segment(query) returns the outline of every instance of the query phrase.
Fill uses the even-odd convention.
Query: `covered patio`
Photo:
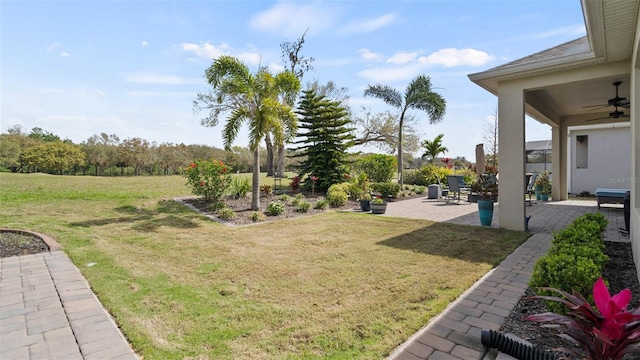
[[[640,208],[640,129],[637,124],[638,102],[640,95],[640,60],[638,56],[640,24],[638,20],[639,1],[625,1],[581,0],[588,35],[560,45],[486,71],[469,75],[472,81],[498,97],[498,111],[500,154],[500,184],[499,223],[501,227],[516,230],[524,230],[526,209],[522,199],[525,192],[524,176],[525,172],[525,114],[550,126],[552,130],[552,169],[553,178],[552,197],[554,201],[565,201],[568,197],[569,146],[568,131],[570,127],[628,122],[631,140],[630,177],[625,180],[631,193],[631,239],[637,265],[639,256]],[[598,163],[588,163],[588,148],[585,152],[587,166],[597,169]]]

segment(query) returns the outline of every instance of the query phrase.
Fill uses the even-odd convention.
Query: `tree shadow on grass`
[[[114,208],[114,211],[124,215],[115,217],[103,218],[92,220],[69,223],[73,226],[86,227],[102,226],[119,223],[124,224],[132,224],[132,228],[139,231],[154,231],[160,227],[171,227],[185,229],[196,228],[200,226],[194,220],[200,217],[174,200],[162,200],[157,203],[155,207],[143,208],[132,206],[125,206]]]
[[[377,244],[404,250],[432,255],[453,258],[478,263],[489,263],[493,265],[497,265],[527,239],[527,234],[523,232],[512,231],[503,229],[445,223],[437,223],[437,222],[417,230],[378,242]]]

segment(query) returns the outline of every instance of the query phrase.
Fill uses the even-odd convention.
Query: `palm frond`
[[[236,108],[231,114],[228,118],[223,130],[223,142],[225,150],[230,150],[232,144],[236,138],[241,126],[243,121],[248,117],[247,108]]]
[[[364,94],[366,96],[372,96],[378,98],[382,100],[386,103],[397,108],[402,108],[402,96],[400,92],[391,86],[380,84],[375,85],[370,85],[365,89]]]

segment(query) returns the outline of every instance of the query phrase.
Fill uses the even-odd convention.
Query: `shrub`
[[[300,185],[300,176],[296,175],[289,184],[289,187],[295,192],[299,189]]]
[[[593,212],[595,213],[588,213],[581,216],[583,218],[587,220],[596,222],[599,225],[601,233],[605,231],[608,224],[608,220],[606,218],[602,213],[598,212]]]
[[[292,197],[286,194],[282,194],[279,199],[282,202],[286,204],[290,202]]]
[[[579,246],[583,245],[595,247],[602,251],[605,246],[598,224],[594,222],[582,220],[574,223],[554,234],[554,237],[552,241],[553,246],[567,245],[568,246]]]
[[[206,201],[217,202],[223,197],[229,187],[233,176],[229,176],[230,168],[221,161],[215,160],[197,160],[189,165],[185,170],[185,176],[187,179],[187,185],[191,187],[193,194],[203,196]]]
[[[265,215],[259,212],[255,211],[249,215],[249,219],[253,221],[254,222],[260,222],[265,220]]]
[[[324,199],[317,200],[314,205],[314,208],[317,209],[325,210],[329,208],[329,203],[327,199],[323,198]]]
[[[592,259],[586,258],[564,253],[550,253],[540,258],[535,264],[529,286],[539,296],[549,296],[554,294],[548,290],[542,290],[541,287],[550,287],[563,290],[567,289],[585,294],[589,294],[591,285],[601,276],[602,267],[597,265]],[[546,304],[549,310],[555,312],[564,312],[563,304],[547,301]],[[591,297],[588,301],[594,301]]]
[[[242,178],[234,177],[231,183],[230,188],[230,194],[236,199],[241,198],[245,198],[251,188],[248,178]]]
[[[263,184],[261,185],[260,186],[260,191],[264,193],[267,197],[271,195],[272,187],[271,185],[267,184]]]
[[[601,229],[606,228],[606,219],[600,216],[589,215],[576,218],[569,226],[554,234],[550,251],[535,263],[529,286],[538,296],[553,296],[553,291],[545,290],[539,288],[554,288],[569,293],[574,291],[584,294],[588,294],[590,285],[594,283],[601,276],[603,267],[608,259],[607,255],[603,252],[605,246],[603,241]],[[547,301],[547,305],[551,311],[564,312],[562,304],[557,302]]]
[[[381,183],[373,183],[371,186],[372,190],[381,194],[384,199],[391,197],[396,198],[401,190],[401,185],[397,183],[387,182]]]
[[[393,178],[397,162],[395,157],[391,155],[379,154],[371,154],[362,157],[355,162],[354,167],[355,168],[367,174],[369,180],[373,182],[389,182]]]
[[[224,202],[220,201],[214,201],[216,202],[211,202],[206,205],[206,209],[211,212],[217,212],[222,209],[226,206]]]
[[[407,184],[426,186],[439,183],[446,183],[446,175],[453,175],[453,170],[445,167],[442,167],[431,164],[427,164],[419,169],[407,171],[403,175],[404,183]],[[472,177],[470,175],[468,180],[467,175],[465,171],[465,181],[471,181]]]
[[[294,210],[297,212],[308,212],[311,206],[311,205],[308,201],[304,200],[300,200],[300,201],[297,205],[296,209]]]
[[[305,197],[303,193],[299,193],[295,195],[294,198],[299,200],[304,199],[305,199]]]
[[[280,202],[275,202],[273,201],[268,204],[267,209],[267,214],[271,216],[276,216],[281,214],[285,212],[285,206],[284,204]]]
[[[216,213],[218,213],[218,217],[222,220],[230,220],[235,218],[236,217],[236,213],[230,208],[222,208]]]
[[[335,184],[329,187],[327,194],[327,199],[330,205],[334,207],[339,207],[345,205],[349,197],[348,192],[351,185],[348,183],[341,183],[339,184]]]
[[[424,186],[417,186],[417,184],[414,188],[414,192],[419,195],[425,193],[426,189]]]

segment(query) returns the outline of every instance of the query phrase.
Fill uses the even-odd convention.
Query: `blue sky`
[[[363,106],[374,112],[393,110],[378,99],[362,97],[367,84],[381,83],[393,86],[402,92],[410,80],[420,73],[430,76],[434,87],[447,101],[447,113],[442,123],[430,125],[424,112],[413,112],[417,119],[416,128],[421,139],[431,139],[444,132],[444,145],[450,149],[446,156],[464,156],[473,161],[475,145],[483,142],[483,131],[496,109],[498,99],[471,82],[467,76],[583,36],[585,29],[579,0],[527,1],[425,1],[40,1],[3,0],[0,4],[0,72],[1,90],[0,131],[19,123],[28,131],[37,126],[78,143],[103,132],[117,135],[122,139],[138,137],[159,143],[205,144],[222,148],[222,125],[212,128],[201,127],[198,114],[193,114],[192,103],[197,93],[209,90],[203,75],[213,58],[224,54],[238,57],[254,70],[261,64],[279,72],[284,65],[280,52],[280,43],[295,41],[308,29],[302,55],[315,58],[314,70],[306,74],[303,83],[316,79],[322,83],[332,81],[349,89],[350,104],[357,114]],[[551,138],[550,128],[528,119],[527,141]],[[245,146],[247,142],[242,132],[235,144]]]

